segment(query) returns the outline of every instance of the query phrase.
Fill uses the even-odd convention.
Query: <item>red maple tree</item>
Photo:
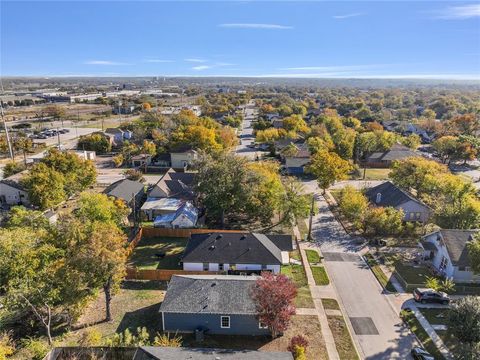
[[[294,300],[297,293],[297,289],[291,280],[283,274],[274,274],[270,272],[262,272],[261,276],[256,282],[252,290],[251,295],[256,305],[257,317],[260,323],[268,327],[273,338],[277,337],[280,333],[284,331],[288,328],[291,316],[295,314],[296,310],[294,304]]]

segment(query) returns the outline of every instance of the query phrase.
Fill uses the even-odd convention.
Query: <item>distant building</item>
[[[171,160],[171,167],[175,169],[184,169],[191,165],[197,158],[198,154],[196,150],[193,150],[191,146],[186,145],[180,146],[171,150],[170,152]]]
[[[134,203],[137,208],[142,201],[144,194],[144,185],[138,181],[134,181],[126,179],[122,179],[113,183],[109,186],[103,191],[106,195],[114,197],[114,198],[123,200],[129,207],[133,207]]]
[[[194,174],[190,173],[177,172],[173,169],[169,169],[153,187],[149,193],[149,197],[157,198],[172,197],[185,200],[195,200],[195,194],[192,187],[193,186]]]
[[[198,210],[190,202],[186,202],[175,212],[167,214],[157,216],[154,220],[154,227],[163,228],[193,228],[197,225],[198,215]]]
[[[310,163],[311,159],[311,154],[306,143],[301,144],[292,144],[291,146],[293,147],[292,151],[288,151],[291,149],[284,148],[284,154],[281,155],[285,161],[285,169],[288,174],[303,174],[305,171],[305,167]]]
[[[432,210],[424,203],[416,199],[411,195],[398,187],[389,181],[386,182],[371,188],[367,189],[365,194],[371,204],[380,207],[392,207],[398,210],[402,210],[404,212],[404,216],[403,220],[405,221],[426,223],[432,215]]]
[[[421,246],[424,251],[424,257],[428,259],[436,270],[443,276],[452,279],[457,283],[470,283],[468,282],[480,283],[480,275],[475,275],[471,268],[471,263],[468,252],[467,244],[480,230],[442,229],[424,236]]]
[[[141,167],[147,166],[151,165],[152,161],[152,155],[148,154],[140,154],[133,156],[131,159],[131,166],[136,168]]]
[[[13,175],[0,181],[0,205],[7,205],[11,206],[16,205],[20,205],[29,206],[30,204],[28,193],[21,183],[21,179],[26,175],[28,171],[26,170],[19,173]]]
[[[115,145],[120,145],[123,143],[124,139],[124,131],[119,128],[106,128],[104,132],[110,136],[113,136],[113,141]]]
[[[257,280],[257,276],[194,275],[186,276],[174,275],[169,283],[164,299],[160,307],[160,313],[162,320],[162,331],[176,333],[192,333],[196,331],[205,332],[209,334],[234,335],[266,335],[270,333],[267,327],[258,321],[256,317],[257,313],[255,304],[251,296],[251,290]],[[238,359],[244,359],[241,355]]]
[[[174,198],[156,198],[148,197],[144,204],[142,205],[141,210],[147,220],[151,221],[155,219],[157,216],[175,213],[178,210],[186,203],[180,199]]]

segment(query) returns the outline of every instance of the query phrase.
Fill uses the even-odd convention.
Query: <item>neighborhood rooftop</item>
[[[104,193],[110,196],[117,198],[122,199],[128,202],[140,192],[144,189],[144,185],[138,181],[134,181],[126,179],[123,179],[113,183],[104,190]]]
[[[439,232],[448,252],[451,261],[453,265],[463,267],[470,266],[470,260],[468,255],[468,251],[466,246],[467,242],[471,240],[474,235],[480,231],[480,230],[472,230],[450,229],[443,229],[438,231]]]
[[[183,313],[238,314],[256,314],[255,304],[250,296],[251,289],[258,277],[254,276],[224,275],[174,275],[169,283],[165,297],[160,308],[161,312]]]
[[[388,207],[396,207],[401,205],[409,201],[413,201],[424,205],[423,203],[412,196],[389,181],[383,183],[374,187],[368,189],[365,194],[370,202],[379,206]]]
[[[281,252],[292,250],[292,235],[266,235],[254,233],[238,232],[227,232],[223,233],[215,232],[216,233],[198,234],[192,235],[185,250],[185,254],[182,260],[184,262],[203,262],[238,264],[282,264],[282,259]]]

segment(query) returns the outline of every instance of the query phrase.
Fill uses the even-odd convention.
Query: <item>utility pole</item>
[[[313,240],[311,233],[312,231],[312,226],[314,211],[315,198],[313,194],[312,196],[311,207],[310,212],[309,223],[309,227],[307,239],[309,241]]]
[[[3,122],[6,135],[7,143],[9,151],[9,154],[12,161],[14,160],[14,154],[10,138],[9,134],[8,129],[4,115],[3,102],[4,101],[0,99],[0,107],[2,122]],[[4,92],[3,83],[1,79],[0,80],[2,94],[3,96]]]

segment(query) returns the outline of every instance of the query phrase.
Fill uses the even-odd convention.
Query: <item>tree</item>
[[[276,140],[277,140],[286,136],[287,132],[283,129],[268,128],[268,129],[256,131],[256,136],[255,141],[259,143],[272,143]]]
[[[1,334],[0,332],[0,360],[7,360],[7,357],[9,357],[14,354],[15,349],[15,345],[10,333],[6,332],[2,332]]]
[[[126,179],[134,181],[145,182],[145,177],[144,179],[143,174],[141,171],[134,169],[128,169],[123,172],[124,176],[125,174]]]
[[[52,117],[56,120],[65,117],[66,114],[65,109],[64,107],[57,105],[50,105],[46,107],[44,111],[46,115]]]
[[[443,163],[450,163],[451,160],[454,159],[458,151],[458,138],[453,136],[444,136],[432,142],[432,146],[437,153],[440,157]]]
[[[14,138],[13,142],[13,146],[14,150],[21,151],[22,151],[24,159],[24,163],[26,167],[27,162],[26,153],[32,151],[33,147],[33,143],[32,139],[23,134],[20,136],[18,136]]]
[[[470,262],[470,266],[472,270],[475,274],[480,274],[480,233],[476,234],[473,240],[468,242],[467,245],[467,249]]]
[[[123,154],[120,154],[113,156],[112,160],[115,166],[115,167],[119,167],[123,165],[124,159],[124,158]]]
[[[473,296],[466,296],[466,297],[453,301],[450,307],[450,311],[448,317],[448,330],[462,342],[469,344],[480,343],[480,298]]]
[[[50,225],[48,220],[41,211],[29,210],[22,206],[15,206],[10,209],[5,227],[10,228],[30,228],[34,230],[49,229]]]
[[[71,260],[72,266],[76,268],[83,277],[84,282],[93,288],[103,288],[105,296],[106,312],[106,321],[112,321],[111,308],[110,306],[113,292],[115,292],[124,276],[127,256],[126,245],[126,236],[116,225],[108,222],[101,222],[97,221],[87,226],[83,229],[85,236],[81,237],[79,241],[72,245],[74,249]]]
[[[341,180],[346,178],[348,173],[352,168],[349,162],[343,159],[335,153],[329,152],[325,150],[322,150],[313,155],[311,163],[308,167],[308,171],[316,177],[319,185],[323,192],[336,181]]]
[[[339,198],[339,204],[342,214],[358,228],[362,227],[362,224],[367,210],[369,205],[368,200],[362,193],[351,186],[346,186],[341,190]]]
[[[3,169],[3,177],[6,178],[25,170],[27,168],[24,164],[13,161],[8,161],[5,165]]]
[[[365,214],[364,223],[364,233],[374,236],[383,235],[399,235],[403,229],[402,220],[403,222],[404,214],[402,210],[398,210],[392,207],[369,207]]]
[[[143,110],[148,112],[149,110],[150,112],[152,107],[150,103],[146,102],[145,101],[142,105]]]
[[[283,213],[283,220],[288,220],[291,224],[295,219],[307,217],[310,211],[311,203],[312,199],[312,195],[305,195],[304,192],[303,185],[299,182],[291,178],[288,178],[283,181],[284,190],[282,198],[280,202],[280,208]]]
[[[118,226],[122,226],[129,211],[124,201],[108,197],[107,195],[100,193],[85,192],[81,193],[77,203],[78,207],[75,211],[75,216],[85,222],[93,222],[112,223]]]
[[[259,322],[267,326],[271,333],[272,338],[276,338],[279,334],[288,328],[291,316],[296,313],[294,302],[297,292],[296,288],[292,281],[282,274],[274,274],[270,272],[262,272],[261,277],[256,282],[251,292],[251,296],[256,306],[257,317]]]
[[[93,133],[93,134],[81,136],[78,142],[77,148],[84,150],[90,151],[94,151],[99,154],[104,154],[110,152],[112,147],[110,142],[108,138],[104,134],[98,133]]]
[[[34,165],[26,176],[22,178],[21,182],[28,192],[30,202],[42,209],[46,209],[51,208],[58,204],[67,198],[65,190],[64,178],[62,174],[55,170],[49,167],[44,163],[39,163]]]
[[[402,137],[400,138],[400,142],[404,145],[414,150],[418,148],[419,147],[421,143],[421,139],[419,135],[415,134],[412,134],[407,137]]]

